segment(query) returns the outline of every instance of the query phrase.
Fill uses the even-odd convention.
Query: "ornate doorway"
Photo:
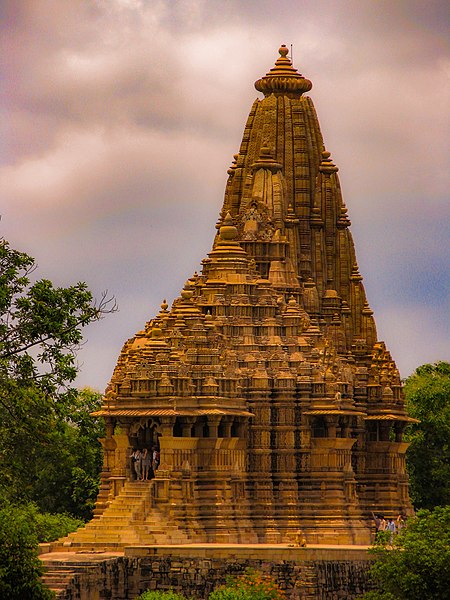
[[[129,435],[130,439],[130,447],[142,450],[146,448],[150,450],[155,447],[159,452],[159,438],[161,434],[160,429],[160,424],[159,419],[149,418],[141,419],[131,426]]]

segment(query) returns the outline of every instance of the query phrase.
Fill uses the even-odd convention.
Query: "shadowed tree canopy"
[[[405,391],[409,413],[421,422],[410,426],[408,432],[408,440],[411,444],[407,457],[411,488],[411,494],[415,507],[431,509],[436,506],[450,505],[450,365],[447,361],[434,364],[426,364],[419,367],[405,382]]]

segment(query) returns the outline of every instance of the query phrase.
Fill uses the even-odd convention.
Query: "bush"
[[[277,585],[273,578],[269,575],[265,575],[257,572],[249,568],[243,575],[227,578],[227,584],[214,591],[209,595],[208,600],[285,600],[285,594]],[[134,600],[187,600],[184,596],[176,593],[171,590],[167,592],[152,591],[148,590]]]
[[[38,541],[40,542],[49,542],[63,537],[84,525],[84,521],[78,519],[66,514],[58,514],[42,513],[36,512],[35,516]]]
[[[227,578],[227,584],[223,586],[211,593],[208,600],[285,600],[285,594],[278,586],[271,576],[259,573],[250,569],[240,576]]]
[[[49,600],[54,598],[54,594],[44,586],[40,578],[43,572],[42,565],[38,557],[38,538],[36,520],[36,509],[32,504],[19,507],[5,506],[0,509],[0,598],[11,600]]]
[[[143,593],[134,600],[187,600],[184,596],[176,593],[171,590],[164,592],[152,591],[148,590]]]

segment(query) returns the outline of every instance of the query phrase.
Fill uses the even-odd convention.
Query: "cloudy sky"
[[[420,0],[2,0],[2,144],[0,150],[1,234],[16,248],[36,257],[40,275],[62,286],[85,280],[98,298],[104,289],[115,295],[121,311],[89,327],[79,359],[81,370],[78,383],[104,390],[123,343],[155,315],[163,298],[171,302],[211,247],[216,219],[221,207],[227,168],[239,146],[245,121],[256,92],[252,84],[274,64],[279,44],[293,45],[294,66],[314,83],[310,93],[317,109],[325,142],[340,170],[341,183],[348,208],[360,267],[381,338],[388,344],[404,378],[422,363],[449,358],[448,279],[447,124],[449,57],[446,35],[448,20],[446,1]]]

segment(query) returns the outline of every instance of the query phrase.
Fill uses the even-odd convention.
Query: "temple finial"
[[[297,71],[293,66],[291,61],[287,55],[289,51],[286,45],[282,45],[279,49],[280,57],[276,60],[275,65],[266,75],[255,82],[255,88],[259,91],[263,92],[266,97],[271,94],[280,95],[286,95],[290,97],[300,97],[304,92],[309,91],[312,87],[312,83]]]

